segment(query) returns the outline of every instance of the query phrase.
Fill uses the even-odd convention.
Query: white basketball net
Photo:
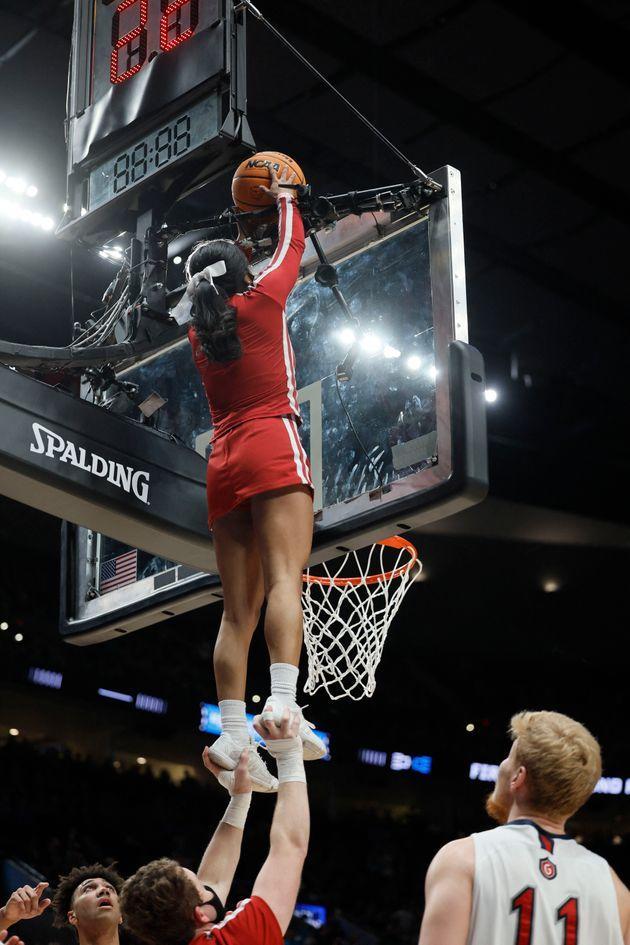
[[[415,550],[405,539],[391,539],[387,545],[380,543],[371,546],[366,560],[362,562],[355,551],[348,552],[344,557],[316,566],[318,573],[309,568],[305,574],[302,596],[304,616],[304,635],[308,658],[309,673],[303,690],[311,695],[323,687],[333,701],[347,696],[355,700],[372,696],[376,686],[375,674],[380,661],[390,625],[414,579],[423,566],[415,557]],[[349,572],[359,577],[356,583],[345,577]]]

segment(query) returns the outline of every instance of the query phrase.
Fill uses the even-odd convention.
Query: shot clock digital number
[[[113,190],[114,194],[118,194],[128,187],[130,182],[135,183],[147,175],[151,158],[155,169],[170,162],[173,156],[179,156],[187,151],[191,144],[191,120],[188,114],[178,119],[173,128],[166,126],[156,134],[152,146],[147,141],[143,141],[134,148],[131,154],[125,153],[117,158],[114,165],[114,175]]]
[[[110,70],[110,84],[118,84],[124,82],[141,69],[147,58],[147,27],[149,16],[149,0],[122,0],[117,4],[112,23]],[[192,37],[199,23],[199,0],[159,0],[160,8],[159,38],[161,52],[168,52]],[[122,35],[123,14],[132,9],[138,19],[137,24]],[[182,28],[182,14],[187,7],[189,19],[187,28]],[[103,6],[109,6],[117,0],[102,0]],[[121,72],[121,58],[124,66]]]
[[[219,18],[219,0],[92,0],[94,7],[94,52],[91,101],[95,102],[112,88],[122,87],[157,57],[171,52],[184,44]]]

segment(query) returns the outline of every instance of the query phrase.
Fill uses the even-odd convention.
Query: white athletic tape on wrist
[[[279,783],[294,781],[306,783],[306,779],[304,767],[302,742],[299,737],[282,739],[270,739],[265,743],[270,754],[276,759]]]
[[[251,792],[234,795],[231,797],[230,802],[222,818],[222,822],[229,824],[232,826],[242,830],[245,825],[252,798]]]

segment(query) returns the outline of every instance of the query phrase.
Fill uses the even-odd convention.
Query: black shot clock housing
[[[68,148],[67,211],[57,231],[62,238],[81,239],[88,244],[100,244],[124,228],[134,230],[136,217],[149,207],[157,210],[235,165],[255,148],[246,117],[245,12],[235,12],[232,0],[76,0],[68,91],[66,130]]]

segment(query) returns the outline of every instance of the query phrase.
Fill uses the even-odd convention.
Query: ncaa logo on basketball
[[[262,167],[273,168],[277,172],[279,171],[280,167],[279,163],[269,161],[269,160],[254,159],[250,159],[247,163],[247,168],[264,168]]]
[[[557,876],[557,866],[547,857],[539,861],[539,870],[545,879],[552,880]]]

